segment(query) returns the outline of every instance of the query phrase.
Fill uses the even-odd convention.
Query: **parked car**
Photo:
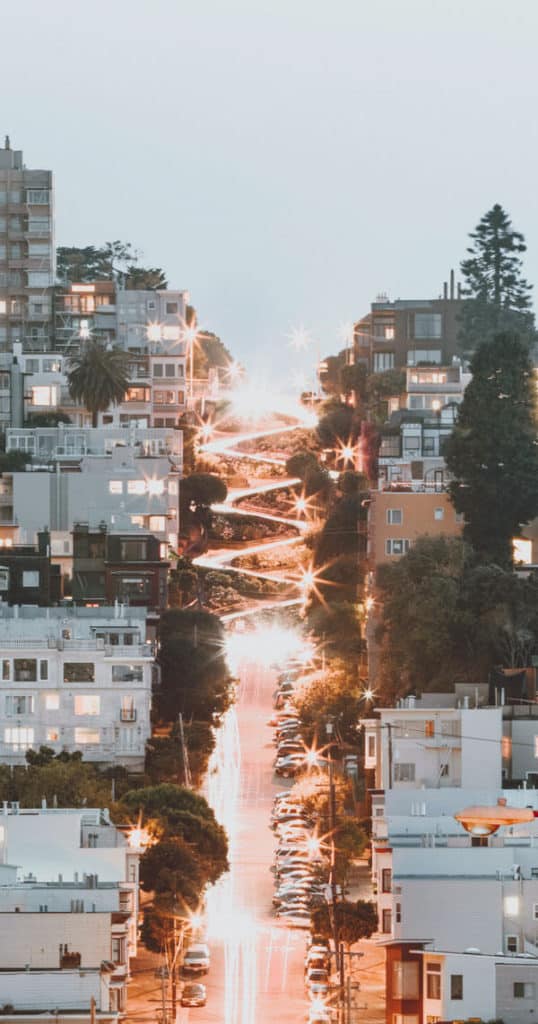
[[[184,985],[181,995],[180,1002],[182,1007],[194,1007],[205,1006],[207,998],[206,989],[205,985],[198,983],[192,983]]]
[[[187,973],[206,973],[210,967],[210,952],[208,946],[203,943],[196,943],[188,947],[184,956],[183,965],[183,971]]]

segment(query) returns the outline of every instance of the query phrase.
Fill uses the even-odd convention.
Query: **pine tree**
[[[538,444],[536,433],[535,379],[526,341],[515,334],[502,333],[479,345],[471,362],[472,380],[465,392],[454,431],[447,442],[444,454],[448,468],[455,478],[450,487],[452,500],[457,511],[463,513],[465,521],[464,536],[484,560],[506,567],[512,563],[512,538],[518,535],[522,525],[538,515]]]
[[[531,310],[531,287],[522,276],[522,254],[527,250],[523,234],[514,230],[507,214],[499,204],[495,204],[482,218],[474,231],[470,233],[472,244],[467,248],[468,256],[460,265],[464,281],[463,293],[464,299],[460,321],[460,342],[464,352],[472,353],[481,342],[490,339],[494,334],[504,331],[516,332],[530,341],[534,333],[534,316]]]

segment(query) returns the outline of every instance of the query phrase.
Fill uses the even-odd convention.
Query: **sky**
[[[340,349],[338,325],[362,316],[381,291],[393,298],[434,298],[463,257],[469,231],[496,201],[502,204],[527,239],[526,275],[538,286],[536,0],[162,0],[93,0],[85,5],[68,0],[28,0],[2,13],[0,134],[10,133],[12,147],[23,149],[27,166],[51,168],[55,171],[57,244],[86,245],[122,238],[143,252],[143,263],[165,268],[170,287],[188,289],[202,325],[219,333],[232,352],[249,366],[286,375],[298,365],[286,336],[302,323],[317,343],[302,361]]]

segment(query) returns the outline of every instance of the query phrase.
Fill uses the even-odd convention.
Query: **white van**
[[[205,973],[210,969],[210,952],[208,946],[202,943],[196,943],[188,947],[185,954],[183,962],[183,970],[187,973],[194,973],[198,974]]]

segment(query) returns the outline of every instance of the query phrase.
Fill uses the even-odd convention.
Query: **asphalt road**
[[[270,871],[275,841],[268,824],[274,794],[289,784],[277,779],[272,770],[274,755],[272,731],[266,724],[272,710],[271,698],[276,682],[276,673],[252,664],[241,667],[236,711],[240,752],[240,770],[235,794],[232,776],[226,798],[231,798],[226,811],[233,816],[231,879],[226,882],[220,906],[210,912],[209,936],[212,958],[211,970],[204,979],[208,993],[207,1007],[179,1010],[178,1021],[184,1024],[299,1024],[305,1020],[307,1007],[303,982],[303,963],[306,940],[306,932],[285,928],[272,914],[273,877]],[[224,763],[225,790],[230,766]]]

